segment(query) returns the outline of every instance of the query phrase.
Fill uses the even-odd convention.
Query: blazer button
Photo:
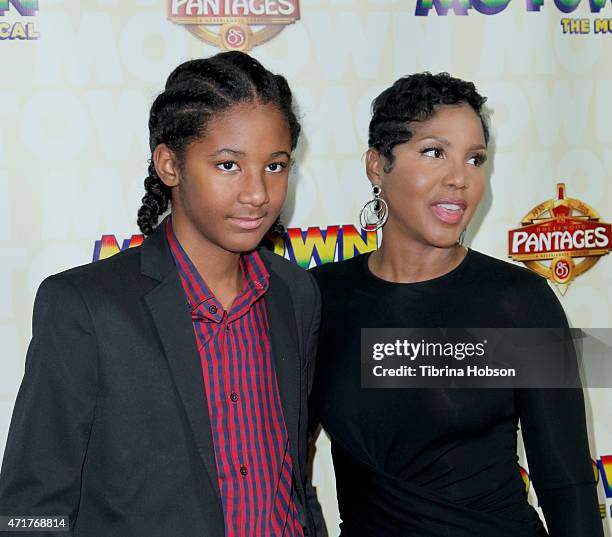
[[[242,476],[246,476],[248,474],[248,470],[246,466],[242,465],[240,468],[240,473]]]
[[[212,314],[216,314],[217,312],[217,307],[215,305],[211,305],[209,308],[209,312]]]
[[[230,394],[230,398],[233,403],[237,402],[239,398],[237,393],[233,392]]]

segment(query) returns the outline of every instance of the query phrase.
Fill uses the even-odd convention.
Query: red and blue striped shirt
[[[246,285],[227,312],[210,290],[174,235],[170,217],[166,223],[166,234],[190,308],[203,372],[203,385],[207,398],[227,537],[266,537],[273,536],[302,537],[303,533],[294,499],[292,464],[286,427],[283,415],[272,354],[265,303],[265,294],[269,285],[269,275],[258,253],[254,252],[241,256],[240,265]]]

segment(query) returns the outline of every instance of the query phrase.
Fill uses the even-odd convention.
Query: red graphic
[[[577,276],[585,272],[612,249],[612,224],[602,222],[598,213],[591,207],[580,200],[566,197],[565,183],[557,183],[558,197],[541,203],[531,210],[521,221],[521,227],[509,231],[509,256],[515,260],[524,262],[529,268],[558,284],[568,284]],[[575,258],[582,258],[581,262],[574,262]],[[550,261],[549,266],[542,262],[546,260]]]

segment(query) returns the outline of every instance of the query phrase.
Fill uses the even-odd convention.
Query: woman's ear
[[[383,181],[385,157],[375,148],[369,148],[366,154],[365,162],[366,168],[366,173],[372,185],[376,185],[381,186]]]
[[[157,173],[162,182],[168,187],[174,187],[179,184],[180,174],[180,166],[175,154],[166,144],[159,144],[155,149],[152,156],[154,165]]]

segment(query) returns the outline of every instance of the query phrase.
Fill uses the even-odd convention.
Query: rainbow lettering
[[[525,490],[528,494],[530,487],[530,477],[526,469],[521,466],[519,466],[519,471],[525,487]]]
[[[601,456],[598,462],[599,472],[603,486],[606,498],[611,499],[612,497],[612,455],[604,455],[606,456]]]
[[[489,15],[495,15],[505,10],[512,0],[417,0],[415,11],[415,16],[427,16],[433,8],[438,16],[446,16],[451,11],[456,15],[463,16],[467,16],[471,8],[482,14]],[[558,10],[564,13],[570,13],[576,10],[582,0],[552,0]],[[528,12],[539,12],[545,0],[525,0],[525,7]],[[588,0],[591,12],[595,13],[599,13],[608,0]]]
[[[600,480],[600,473],[599,469],[598,462],[594,460],[591,460],[594,477],[596,484],[598,484]]]
[[[601,456],[600,460],[591,460],[594,477],[596,484],[599,484],[600,480],[603,481],[604,491],[607,498],[612,498],[612,491],[610,487],[611,483],[610,478],[612,478],[612,456]],[[519,471],[525,487],[526,492],[529,492],[530,486],[530,475],[524,467],[519,466]]]
[[[9,10],[9,6],[12,5],[17,11],[21,16],[34,16],[39,9],[39,0],[0,0],[0,16],[4,16],[5,12]]]
[[[318,265],[332,262],[335,258],[339,261],[350,258],[363,253],[375,250],[378,244],[376,231],[365,231],[360,232],[352,225],[345,225],[341,226],[333,225],[324,229],[317,227],[309,227],[306,231],[299,228],[289,228],[281,244],[280,240],[275,243],[275,253],[285,256],[303,268],[308,268],[313,260]]]
[[[103,235],[100,240],[95,242],[93,256],[93,261],[109,258],[118,253],[129,248],[140,246],[144,240],[144,235],[134,235],[129,239],[125,239],[122,246],[120,248],[116,238],[114,235]]]
[[[565,13],[569,13],[574,11],[578,7],[582,0],[554,0],[556,7],[561,11]],[[608,0],[589,0],[590,11],[594,13],[599,13]],[[527,6],[527,11],[539,11],[544,4],[544,0],[526,0]]]
[[[0,22],[0,41],[9,40],[9,41],[20,40],[35,40],[39,38],[39,34],[34,23],[28,22],[17,21],[15,22]],[[0,0],[0,17],[5,15],[11,4],[20,16],[29,17],[35,16],[39,8],[38,0]]]
[[[377,231],[359,231],[352,225],[333,225],[326,228],[310,227],[305,230],[298,228],[289,228],[283,236],[274,239],[274,253],[285,257],[304,268],[308,268],[313,260],[316,265],[347,259],[363,253],[375,250],[378,245]],[[95,242],[93,257],[94,261],[108,258],[125,249],[139,246],[144,240],[143,235],[134,235],[129,239],[124,240],[121,249],[115,235],[103,235],[100,240]]]
[[[308,268],[313,257],[316,264],[319,265],[333,261],[338,241],[339,226],[333,225],[324,230],[317,227],[311,227],[304,231],[299,228],[291,228],[287,230],[287,240],[285,241],[286,251],[290,260],[296,263],[303,268]]]

